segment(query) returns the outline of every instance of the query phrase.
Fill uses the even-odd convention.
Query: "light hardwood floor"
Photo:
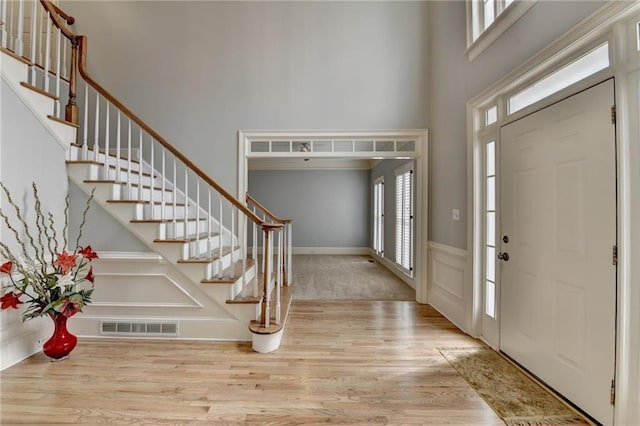
[[[136,425],[187,424],[394,424],[503,425],[502,421],[441,356],[436,347],[478,346],[479,342],[465,335],[430,307],[406,301],[368,302],[364,301],[334,302],[294,301],[281,348],[275,353],[264,355],[251,352],[249,343],[229,343],[82,339],[68,360],[52,364],[40,353],[0,373],[1,385],[1,418],[3,424],[95,424],[102,423]]]

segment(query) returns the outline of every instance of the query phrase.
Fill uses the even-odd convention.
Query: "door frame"
[[[483,340],[495,349],[499,348],[499,339],[489,339],[483,333],[484,253],[484,153],[483,144],[490,136],[500,144],[499,127],[578,92],[609,78],[615,78],[617,160],[618,262],[618,299],[616,325],[616,403],[614,409],[614,424],[640,424],[640,354],[637,350],[640,345],[640,291],[632,286],[640,280],[640,264],[633,264],[632,257],[640,254],[640,232],[633,220],[640,212],[640,184],[637,157],[640,148],[637,141],[640,131],[640,102],[632,96],[637,83],[633,76],[640,72],[640,49],[635,49],[635,30],[640,38],[640,2],[608,2],[593,15],[553,42],[524,64],[467,102],[468,205],[470,213],[467,224],[468,276],[465,286],[467,298],[465,331]],[[610,66],[599,72],[512,115],[506,115],[506,102],[509,96],[560,68],[606,40],[609,44]],[[486,108],[497,106],[498,120],[489,126],[483,125]],[[499,316],[494,326],[499,327]]]
[[[396,268],[388,269],[405,282],[409,279],[415,284],[416,302],[423,304],[428,303],[428,272],[427,267],[428,215],[428,129],[400,129],[398,130],[363,130],[289,131],[285,130],[273,131],[262,131],[240,130],[238,134],[238,199],[245,202],[248,185],[249,159],[302,159],[307,158],[331,160],[358,160],[413,159],[415,163],[415,199],[414,214],[415,218],[414,241],[414,276],[409,278],[401,272],[396,273]],[[313,151],[313,142],[318,140],[332,141],[354,141],[353,150],[345,152],[333,152],[333,142],[331,152],[297,152],[293,144],[301,142],[309,143]],[[251,142],[274,141],[289,141],[289,149],[283,152],[272,151],[272,144],[269,142],[269,152],[251,152]],[[376,141],[393,141],[393,150],[382,151],[377,149]],[[414,141],[414,148],[411,152],[398,149],[398,141]],[[355,145],[356,141],[373,143],[371,150],[356,150]]]

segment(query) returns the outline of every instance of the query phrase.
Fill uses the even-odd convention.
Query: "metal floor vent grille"
[[[131,335],[174,336],[178,336],[178,323],[154,323],[132,322],[123,322],[101,321],[101,334],[106,335]]]

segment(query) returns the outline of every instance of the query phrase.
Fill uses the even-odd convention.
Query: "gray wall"
[[[249,172],[248,192],[277,216],[293,219],[293,247],[370,247],[370,179],[368,170],[255,170]]]
[[[396,245],[395,236],[396,202],[395,189],[395,172],[397,168],[409,162],[413,162],[413,160],[384,160],[371,169],[370,176],[370,188],[369,190],[372,194],[374,181],[380,176],[384,176],[384,257],[392,262],[395,262]],[[414,215],[416,211],[415,192],[414,193]],[[373,195],[371,195],[371,201],[370,208],[373,209]],[[373,223],[370,229],[371,235],[373,235]],[[414,222],[414,239],[416,227]]]
[[[428,113],[427,68],[427,3],[406,2],[293,2],[75,1],[61,3],[76,18],[75,31],[89,36],[88,67],[100,83],[235,194],[237,184],[237,131],[241,129],[333,129],[418,128],[426,126]]]
[[[418,2],[211,2],[177,1],[62,1],[61,6],[76,18],[75,31],[89,37],[88,67],[98,81],[230,192],[237,193],[238,129],[345,129],[424,128],[428,118],[427,4]],[[103,243],[112,247],[119,244],[110,240]],[[114,249],[129,250],[124,243]]]
[[[601,6],[605,2],[593,1],[539,1],[500,38],[471,63],[466,58],[465,5],[463,1],[439,1],[430,3],[429,15],[430,59],[431,104],[429,122],[430,152],[429,177],[430,217],[429,240],[461,248],[466,248],[467,205],[467,153],[466,102],[508,73]],[[455,208],[461,209],[461,221],[451,220],[451,211]]]
[[[237,193],[237,130],[242,129],[341,129],[430,128],[429,207],[429,240],[465,249],[467,212],[466,101],[509,72],[602,5],[602,1],[539,1],[485,52],[470,64],[466,57],[465,5],[463,1],[405,2],[219,2],[150,1],[112,2],[63,1],[61,5],[77,18],[76,31],[89,36],[89,67],[99,81],[231,192]],[[461,221],[451,221],[451,209],[461,209]]]

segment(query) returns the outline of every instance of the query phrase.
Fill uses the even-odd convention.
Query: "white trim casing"
[[[248,162],[250,158],[278,158],[285,159],[289,158],[334,159],[367,159],[374,162],[380,159],[415,159],[414,180],[416,196],[414,211],[415,240],[414,245],[414,278],[416,285],[416,302],[421,303],[428,303],[427,276],[427,256],[425,244],[428,238],[428,131],[424,129],[408,129],[403,130],[376,130],[276,131],[247,131],[239,130],[238,135],[238,198],[243,201],[248,188]],[[331,140],[332,138],[346,140],[385,140],[402,141],[411,140],[415,141],[414,151],[334,152],[270,152],[266,153],[250,152],[250,143],[254,140],[267,140],[281,139],[295,141]]]

